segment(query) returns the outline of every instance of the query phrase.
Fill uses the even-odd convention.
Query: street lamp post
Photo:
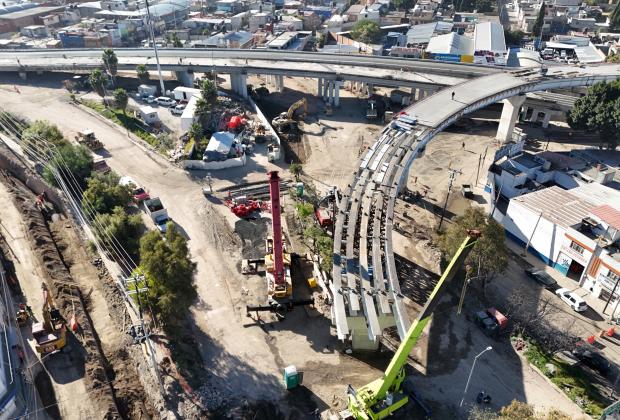
[[[474,357],[474,359],[469,375],[463,394],[459,407],[462,407],[464,402],[465,397],[469,386],[470,382],[476,363],[477,359],[484,354],[484,353],[493,349],[492,346],[488,346],[487,348]]]
[[[165,88],[160,65],[159,57],[156,44],[155,39],[153,24],[152,18],[150,13],[150,9],[148,0],[145,0],[146,9],[147,13],[147,18],[149,26],[149,32],[151,39],[152,44],[153,42],[153,48],[156,60],[156,64],[160,83],[161,91],[161,96],[165,95]]]

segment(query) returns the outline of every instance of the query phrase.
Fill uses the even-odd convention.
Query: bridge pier
[[[230,77],[231,85],[231,90],[235,93],[242,97],[247,99],[248,95],[247,90],[247,75],[240,73],[231,73]]]
[[[194,75],[193,71],[190,71],[187,70],[183,71],[175,71],[175,74],[177,79],[182,85],[186,87],[190,87],[190,88],[194,86]]]
[[[275,79],[275,91],[278,92],[282,92],[284,87],[284,76],[282,75],[276,75],[272,77],[276,78]]]
[[[27,72],[23,71],[19,71],[21,72],[18,72],[19,77],[23,80],[27,80]]]
[[[322,78],[318,78],[317,95],[319,97],[323,97],[324,83],[324,79]]]
[[[496,139],[504,143],[511,140],[514,129],[519,113],[521,106],[525,102],[526,96],[524,95],[519,95],[503,100],[504,104],[496,137]]]

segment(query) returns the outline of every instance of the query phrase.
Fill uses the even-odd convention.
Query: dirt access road
[[[334,397],[344,397],[347,383],[359,386],[379,376],[379,371],[364,363],[343,355],[336,350],[327,322],[322,323],[320,328],[300,328],[307,320],[302,320],[287,330],[281,328],[269,334],[257,327],[245,315],[245,300],[241,292],[244,280],[238,269],[240,247],[230,226],[223,217],[229,211],[224,206],[210,203],[202,196],[200,184],[185,172],[157,156],[147,153],[128,139],[124,130],[112,127],[99,119],[68,103],[68,98],[59,81],[52,86],[21,85],[19,95],[11,89],[19,81],[12,79],[0,86],[4,93],[4,108],[30,119],[46,119],[56,124],[68,138],[73,138],[74,133],[86,127],[93,129],[105,146],[105,155],[110,166],[121,175],[129,175],[148,189],[152,196],[159,196],[169,211],[170,216],[188,236],[191,255],[197,264],[196,283],[200,299],[191,309],[196,326],[195,335],[210,375],[204,380],[215,385],[225,401],[233,396],[278,401],[285,395],[281,383],[281,369],[288,364],[294,364],[305,372],[304,381],[320,407],[331,405]],[[267,170],[282,168],[271,165],[267,167],[255,167],[255,172],[247,173],[247,167],[223,172],[215,170],[212,174],[215,188],[225,185],[265,179]]]

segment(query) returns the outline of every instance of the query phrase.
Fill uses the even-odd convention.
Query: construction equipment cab
[[[43,317],[43,322],[35,323],[32,326],[32,334],[36,342],[35,350],[42,356],[60,351],[66,344],[66,323],[59,310],[55,307],[50,293],[45,284],[43,282],[42,286],[44,302],[42,311]]]

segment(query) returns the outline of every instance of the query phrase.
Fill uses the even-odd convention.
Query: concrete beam
[[[526,96],[524,95],[518,95],[503,101],[504,104],[496,137],[496,139],[504,143],[511,140],[514,129],[519,113],[521,105],[525,102]]]

